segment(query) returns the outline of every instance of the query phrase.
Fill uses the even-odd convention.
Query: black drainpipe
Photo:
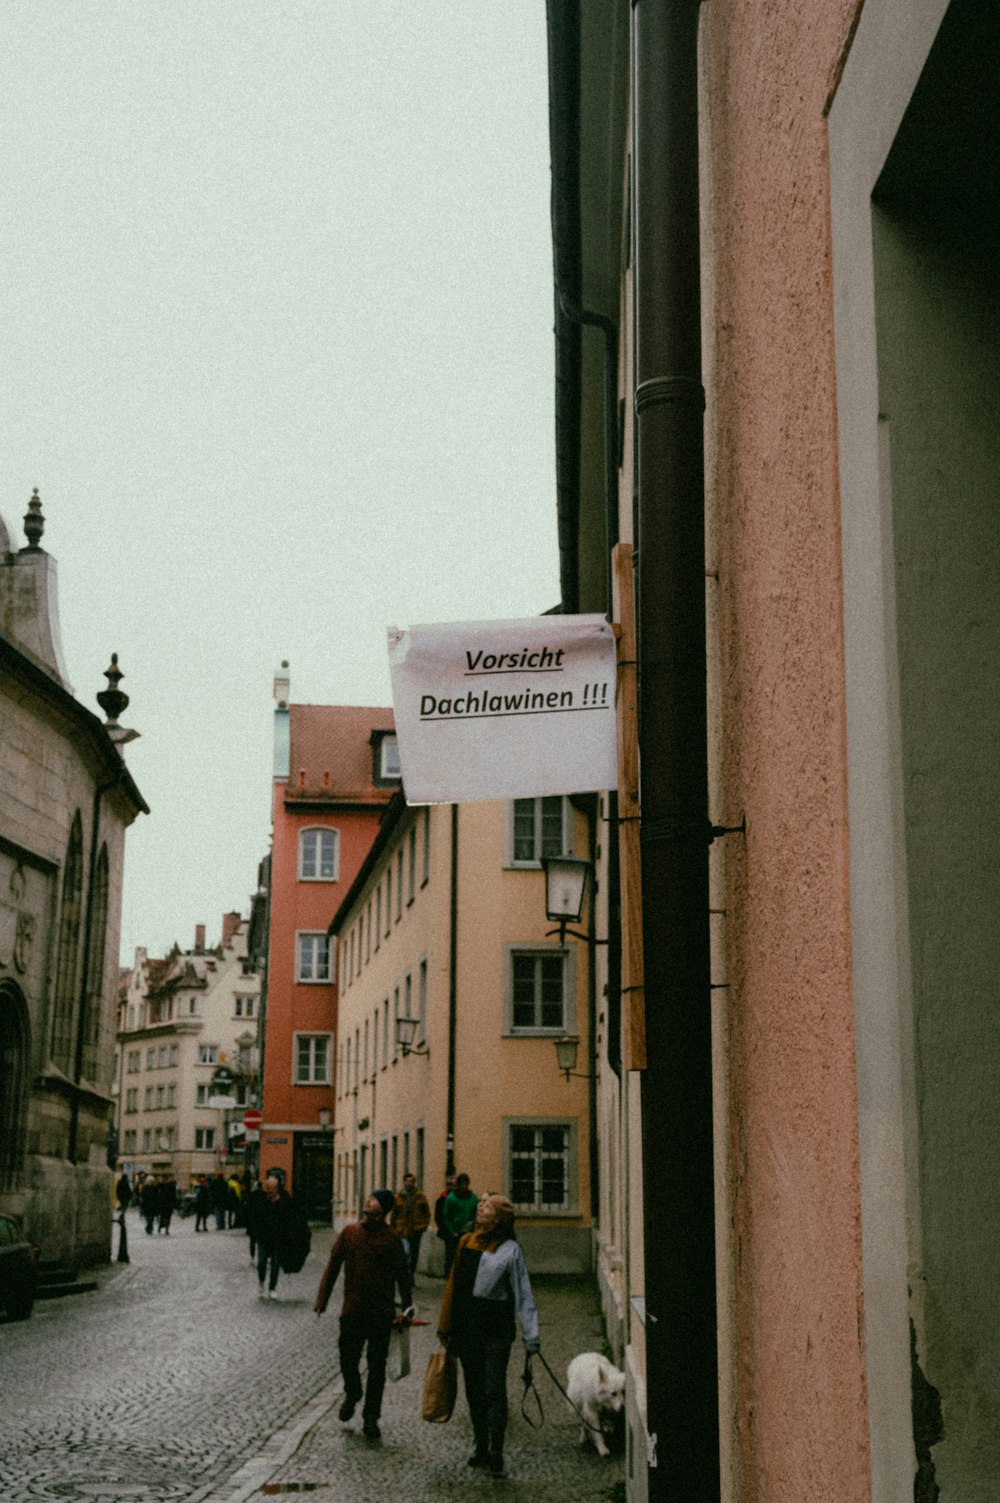
[[[636,373],[635,405],[638,464],[638,593],[642,888],[647,1064],[641,1086],[649,1466],[648,1495],[651,1502],[718,1503],[720,1492],[713,1174],[708,872],[709,845],[704,560],[704,393],[701,380],[697,69],[698,0],[633,0],[633,48]]]
[[[448,1055],[446,1143],[446,1178],[455,1173],[455,1114],[457,991],[458,905],[458,856],[459,804],[451,805],[450,929]]]

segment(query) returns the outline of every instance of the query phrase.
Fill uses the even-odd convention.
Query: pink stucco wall
[[[727,821],[747,815],[747,842],[727,846],[735,1310],[735,1443],[741,1503],[800,1503],[806,1499],[865,1501],[870,1495],[861,1304],[861,1251],[850,952],[841,579],[825,108],[851,31],[859,0],[714,0],[702,10],[703,54],[710,120],[717,381],[713,401],[717,448],[724,787]]]

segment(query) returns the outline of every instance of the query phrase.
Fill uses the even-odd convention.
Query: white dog
[[[567,1394],[586,1423],[581,1430],[581,1444],[591,1439],[601,1457],[611,1454],[605,1437],[613,1433],[617,1417],[623,1408],[625,1391],[625,1375],[597,1351],[577,1355],[570,1363],[567,1370]]]

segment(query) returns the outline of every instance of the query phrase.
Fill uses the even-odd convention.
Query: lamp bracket
[[[563,944],[567,935],[588,943],[592,943],[596,945],[605,945],[610,943],[609,939],[601,939],[566,927],[562,925],[557,929],[546,931],[545,937],[549,938],[557,934]]]
[[[641,837],[643,844],[703,841],[710,845],[719,837],[729,834],[746,834],[746,822],[745,815],[739,826],[727,827],[696,819],[688,820],[669,816],[655,820],[646,819],[642,821]]]

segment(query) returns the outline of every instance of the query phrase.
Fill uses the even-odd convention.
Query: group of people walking
[[[446,1281],[437,1321],[438,1336],[446,1351],[460,1363],[476,1446],[468,1465],[505,1476],[503,1451],[508,1415],[506,1375],[518,1321],[526,1352],[539,1350],[538,1315],[524,1256],[515,1234],[515,1209],[509,1198],[491,1191],[477,1197],[466,1174],[450,1175],[432,1210],[413,1173],[405,1174],[400,1192],[377,1188],[365,1200],[360,1220],[346,1225],[334,1241],[314,1302],[315,1315],[322,1316],[343,1271],[343,1298],[337,1342],[345,1391],[338,1418],[347,1423],[362,1403],[363,1434],[377,1442],[393,1325],[413,1319],[413,1288],[423,1236],[433,1222],[443,1245]],[[280,1272],[301,1269],[310,1246],[305,1214],[285,1187],[283,1174],[275,1170],[251,1188],[247,1176],[234,1187],[223,1175],[201,1176],[195,1188],[195,1231],[207,1230],[211,1214],[219,1227],[244,1225],[262,1299],[275,1299]],[[123,1213],[136,1200],[150,1236],[155,1226],[166,1235],[179,1198],[174,1177],[139,1176],[135,1188],[123,1173],[115,1192]],[[360,1374],[363,1355],[368,1365],[365,1382]]]
[[[508,1415],[506,1375],[518,1321],[526,1352],[539,1351],[538,1315],[523,1252],[515,1236],[515,1209],[508,1197],[491,1192],[476,1197],[465,1174],[453,1177],[435,1205],[435,1221],[446,1246],[447,1278],[436,1326],[441,1344],[460,1364],[476,1444],[468,1466],[505,1476],[504,1445]],[[416,1241],[430,1223],[429,1205],[409,1174],[399,1196],[386,1189],[376,1190],[365,1199],[361,1221],[347,1225],[334,1242],[314,1303],[317,1316],[323,1315],[342,1269],[344,1280],[338,1347],[345,1392],[338,1416],[348,1422],[361,1401],[364,1436],[377,1441],[393,1323],[412,1318],[413,1273],[416,1266],[412,1227],[425,1214],[415,1197],[419,1197],[428,1213]],[[360,1361],[367,1352],[367,1383],[361,1381]],[[396,1292],[403,1312],[396,1315]]]
[[[138,1176],[134,1187],[124,1172],[117,1182],[115,1193],[120,1210],[124,1213],[134,1201],[143,1219],[147,1235],[154,1235],[154,1230],[169,1236],[172,1217],[178,1205],[178,1185],[172,1174],[159,1179],[151,1174]]]

